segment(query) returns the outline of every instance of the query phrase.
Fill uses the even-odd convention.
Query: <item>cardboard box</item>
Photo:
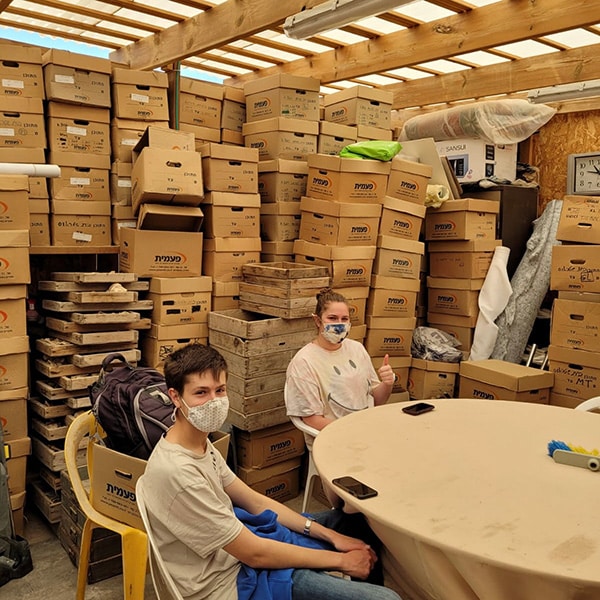
[[[299,238],[294,243],[295,260],[297,263],[327,267],[331,281],[331,287],[357,287],[369,285],[376,251],[376,246],[327,246],[310,242]]]
[[[159,148],[145,147],[133,165],[131,178],[132,182],[132,204],[136,214],[141,203],[146,202],[198,206],[201,202],[204,194],[203,189],[201,158],[199,154],[193,151],[175,150],[166,150]]]
[[[62,166],[60,177],[49,179],[52,198],[55,200],[98,201],[111,202],[110,185],[110,177],[108,169],[99,169],[87,167],[78,167]]]
[[[132,161],[134,164],[139,157],[143,149],[148,147],[156,149],[170,150],[195,151],[195,142],[193,134],[183,131],[171,129],[161,124],[144,124],[144,128],[141,135],[133,147],[132,152]]]
[[[137,222],[137,228],[145,230],[176,231],[182,231],[195,232],[200,231],[204,220],[204,214],[200,207],[153,204],[146,203],[141,205],[138,213]]]
[[[238,147],[229,145],[208,143],[200,146],[198,150],[202,158],[202,171],[205,190],[244,193],[256,193],[258,189],[258,151],[253,148]]]
[[[27,295],[26,285],[0,285],[0,339],[24,336],[26,335],[26,310],[25,299]]]
[[[550,289],[554,290],[596,293],[600,292],[600,270],[598,266],[600,257],[600,245],[586,244],[564,244],[552,246],[552,256],[550,284]]]
[[[299,478],[301,463],[301,458],[297,457],[261,469],[257,469],[242,467],[238,467],[237,473],[239,477],[253,489],[266,496],[274,499],[280,502],[285,502],[294,498],[299,494]]]
[[[407,160],[396,155],[392,160],[386,195],[423,206],[426,198],[427,186],[432,175],[432,166]]]
[[[366,315],[366,306],[370,288],[367,286],[358,286],[354,287],[338,288],[335,290],[343,295],[347,301],[350,316],[350,320],[352,327],[357,327],[365,323]]]
[[[112,208],[111,231],[112,235],[112,244],[118,246],[120,243],[120,237],[119,233],[122,228],[137,228],[137,220],[133,214],[133,210],[132,206],[113,205]]]
[[[407,240],[396,237],[381,235],[377,239],[377,251],[373,268],[373,273],[389,277],[396,277],[410,279],[418,279],[420,275],[422,257],[424,253],[424,243],[417,241]]]
[[[514,181],[516,177],[517,155],[517,144],[495,145],[478,138],[463,138],[434,142],[440,156],[446,156],[457,178],[460,183],[474,182],[492,177]]]
[[[429,254],[429,275],[438,278],[457,278],[480,279],[486,277],[496,247],[501,245],[502,240],[472,240],[466,241],[431,242],[427,246]]]
[[[110,137],[110,109],[84,106],[77,106],[56,102],[49,102],[46,109],[48,146],[51,151],[61,151],[110,155],[111,150]]]
[[[0,162],[7,162],[21,164],[42,164],[46,162],[45,152],[43,148],[9,147],[0,147]],[[29,199],[37,199],[39,198],[48,199],[48,191],[45,177],[28,177]]]
[[[88,452],[92,453],[94,467],[91,479],[91,492],[90,497],[92,505],[98,511],[123,523],[139,529],[144,529],[136,502],[135,487],[138,479],[144,472],[147,464],[145,460],[122,454],[100,444],[92,443],[88,448]]]
[[[131,177],[132,163],[120,160],[116,160],[111,164],[110,179],[110,196],[112,205],[132,206],[131,193],[131,186],[132,188]]]
[[[194,135],[196,149],[206,143],[221,143],[221,129],[217,129],[189,124],[187,123],[180,123],[180,130],[188,132]]]
[[[221,281],[213,281],[212,306],[212,311],[239,310],[239,281],[233,281],[223,282]]]
[[[300,227],[300,237],[308,241],[322,244],[340,246],[368,246],[376,243],[382,205],[344,202],[338,202],[307,197],[302,197],[300,205],[302,215]]]
[[[162,121],[141,121],[137,120],[112,118],[111,122],[111,140],[112,158],[116,161],[121,161],[125,163],[133,163],[134,159],[133,150],[138,143],[142,138],[149,127],[171,131],[168,126],[168,122]],[[174,142],[173,146],[166,146],[172,149],[187,149],[194,150],[193,139],[193,134],[189,134],[192,138],[192,144],[190,148],[180,148],[178,142]],[[181,136],[176,136],[178,141],[182,139]],[[175,133],[185,133],[179,131]]]
[[[308,167],[307,196],[328,200],[336,200],[346,202],[378,203],[382,200],[385,194],[390,167],[389,163],[373,160],[362,160],[343,158],[336,156],[317,154],[308,156]]]
[[[241,131],[234,131],[226,129],[220,129],[221,135],[219,141],[224,144],[232,145],[237,146],[244,146],[244,137]],[[219,131],[218,129],[214,131]]]
[[[365,347],[368,353],[372,356],[381,356],[387,354],[390,356],[411,356],[411,344],[414,330],[416,326],[416,317],[410,317],[403,318],[393,317],[381,317],[367,316],[367,333],[365,343]]]
[[[453,363],[425,360],[413,357],[407,387],[411,400],[431,399],[440,398],[450,398],[454,397],[454,393],[456,380],[459,369],[459,363]]]
[[[146,121],[169,121],[168,94],[168,78],[166,73],[154,70],[147,71],[113,68],[112,73],[112,107],[113,115],[118,118],[131,119]]]
[[[387,129],[391,128],[391,112],[394,93],[365,86],[355,86],[324,96],[325,120],[348,125],[363,125]]]
[[[411,317],[415,315],[417,295],[417,291],[405,291],[402,289],[380,289],[372,288],[369,296],[366,309],[366,314],[377,317],[401,317],[399,318]]]
[[[308,166],[306,162],[296,160],[276,159],[274,160],[261,160],[258,164],[258,189],[262,203],[297,202],[305,195],[308,175]]]
[[[583,196],[565,195],[563,199],[561,212],[556,234],[557,240],[591,244],[600,244],[600,225],[597,221],[597,217],[600,206],[600,197],[596,196]]]
[[[0,116],[2,120],[2,126],[0,130],[0,148],[46,148],[46,132],[44,118],[43,101],[38,98],[24,98],[8,96],[0,96]]]
[[[286,252],[279,252],[281,254],[286,254],[290,256],[293,254],[293,241],[300,236],[301,214],[299,202],[278,202],[272,203],[262,204],[260,208],[260,234],[263,241],[262,252],[266,254],[264,242],[282,243],[287,242],[291,245]],[[276,262],[277,259],[270,261],[264,260],[261,262]],[[272,254],[278,254],[275,250]]]
[[[553,302],[550,335],[551,344],[563,347],[579,349],[594,352],[600,350],[600,304],[596,302],[575,301],[558,298]]]
[[[204,127],[221,128],[222,107],[224,94],[224,86],[181,76],[174,71],[170,71],[168,75],[170,94],[170,103],[171,123],[176,127],[175,116],[175,107],[178,106],[178,113],[179,123],[188,123]],[[178,77],[178,89],[175,85],[175,77]],[[176,98],[175,92],[177,88],[179,93]]]
[[[304,434],[291,423],[287,423],[252,432],[240,431],[236,434],[236,443],[238,464],[243,467],[260,469],[305,454]]]
[[[579,349],[564,348],[551,344],[548,348],[548,362],[550,372],[554,374],[553,393],[576,398],[578,403],[600,394],[600,360],[597,353]]]
[[[319,135],[318,140],[317,153],[324,154],[338,155],[341,150],[346,146],[357,142],[357,128],[353,126],[344,125],[327,121],[320,121],[319,126]]]
[[[26,437],[28,432],[27,409],[28,388],[24,387],[19,389],[11,389],[0,392],[0,425],[2,428],[4,442],[21,439]],[[16,454],[9,449],[8,457],[12,457]]]
[[[303,77],[285,74],[280,74],[256,79],[245,83],[244,90],[246,101],[246,122],[253,122],[276,117],[286,117],[314,121],[319,121],[319,102],[320,80],[310,77]]]
[[[46,99],[76,104],[108,108],[111,106],[110,87],[110,81],[111,63],[108,59],[93,57],[64,50],[50,49],[42,55]]]
[[[459,373],[460,377],[459,398],[474,398],[494,400],[513,400],[547,404],[549,400],[549,394],[554,382],[554,375],[547,371],[494,359],[472,361],[461,361]]]
[[[45,99],[42,65],[42,49],[38,47],[6,43],[0,45],[0,57],[4,57],[0,63],[0,95],[24,98],[34,98]]]
[[[220,281],[242,281],[242,268],[243,264],[260,262],[261,238],[250,238],[214,238],[205,240],[203,259],[203,272]]]
[[[581,399],[574,396],[569,396],[557,393],[552,390],[550,394],[549,404],[553,406],[557,406],[574,409],[583,401]]]
[[[152,322],[161,325],[173,325],[195,323],[206,323],[211,306],[212,281],[211,277],[186,277],[184,278],[152,278],[148,298],[154,302],[151,317]]]
[[[469,280],[470,279],[449,278],[441,278],[427,277],[428,295],[428,309],[434,312],[465,316],[473,316],[478,314],[479,309],[478,302],[479,292],[485,279]]]
[[[393,137],[393,133],[391,129],[388,128],[374,127],[367,125],[359,125],[356,126],[357,130],[357,142],[372,140],[377,140],[392,141]]]
[[[293,250],[294,240],[282,241],[270,241],[263,239],[261,245],[261,262],[294,262]],[[299,230],[299,222],[298,224],[298,232]]]
[[[27,336],[17,336],[19,337],[5,338],[0,346],[0,391],[15,390],[26,387],[28,383],[29,340]]]
[[[31,246],[50,246],[49,204],[48,200],[39,199],[29,200],[30,219],[29,232],[30,242]]]
[[[469,199],[460,200],[450,200],[443,203],[441,207],[427,210],[425,221],[425,237],[427,241],[444,240],[491,240],[496,238],[496,221],[499,210],[499,202],[491,200]]]
[[[53,200],[51,206],[52,213],[50,219],[52,246],[103,246],[111,244],[111,225],[110,221],[111,205],[107,202],[58,200]]]
[[[8,454],[6,462],[6,466],[8,477],[8,489],[11,499],[16,495],[25,493],[26,485],[26,474],[27,458],[31,453],[31,439],[25,435],[21,438],[10,441],[5,440],[5,452]],[[0,403],[0,408],[2,407],[2,403]]]
[[[140,277],[193,277],[202,275],[203,234],[199,232],[173,232],[141,230],[124,228],[120,233],[119,270],[123,272],[134,272]]]
[[[206,345],[208,341],[208,328],[206,323],[193,323],[189,324],[165,325],[153,324],[148,334],[143,337],[141,343],[143,363],[150,367],[158,369],[162,368],[165,358],[176,350],[186,346],[191,343],[196,343]]]
[[[31,281],[29,259],[29,232],[26,230],[0,230],[0,285],[15,284],[29,284]]]
[[[204,230],[207,238],[221,238],[236,237],[241,238],[258,237],[260,232],[260,220],[259,195],[254,195],[258,201],[257,206],[244,206],[227,204],[232,200],[236,202],[235,198],[227,199],[221,198],[214,201],[217,202],[224,201],[224,204],[204,204],[203,207],[205,214],[205,223]],[[228,194],[228,196],[236,196],[239,194]]]
[[[316,153],[319,122],[308,121],[300,119],[277,117],[243,124],[243,133],[245,146],[258,149],[260,161],[271,160],[280,158],[305,161],[308,155]]]
[[[245,95],[243,89],[225,85],[222,87],[223,91],[223,97],[221,119],[221,129],[241,134],[243,125],[246,121],[246,116]],[[241,143],[243,146],[243,136]]]
[[[379,231],[380,235],[402,238],[402,239],[418,241],[419,239],[426,211],[425,206],[404,200],[387,196],[383,200],[383,209],[380,222]]]
[[[472,346],[477,316],[468,317],[442,314],[444,313],[427,312],[427,322],[429,326],[436,328],[454,337],[460,345],[459,348],[462,352],[469,352]]]
[[[28,179],[27,175],[0,175],[0,229],[8,229],[25,230],[29,228]]]

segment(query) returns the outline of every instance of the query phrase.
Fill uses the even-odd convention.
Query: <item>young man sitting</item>
[[[339,510],[324,511],[310,520],[282,504],[251,489],[233,473],[208,439],[208,434],[219,429],[227,418],[228,404],[226,387],[227,367],[224,359],[214,348],[193,344],[172,353],[165,363],[165,378],[175,409],[173,425],[156,446],[140,481],[146,502],[150,524],[161,555],[181,594],[187,599],[233,600],[252,597],[279,600],[399,600],[398,594],[388,589],[362,580],[382,579],[380,569],[373,570],[378,558],[371,545],[377,545],[377,541],[361,515],[346,515]],[[356,537],[347,534],[348,528],[354,528]]]

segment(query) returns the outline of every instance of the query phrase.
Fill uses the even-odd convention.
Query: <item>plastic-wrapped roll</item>
[[[61,172],[59,165],[47,164],[19,163],[0,163],[0,174],[8,174],[13,175],[18,174],[38,177],[53,178],[59,177]]]

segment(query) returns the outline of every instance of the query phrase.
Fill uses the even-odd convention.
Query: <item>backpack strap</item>
[[[110,353],[104,358],[102,362],[101,369],[104,373],[113,361],[118,361],[130,369],[133,369],[133,367],[125,358],[122,353]]]

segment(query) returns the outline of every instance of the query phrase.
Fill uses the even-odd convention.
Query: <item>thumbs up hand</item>
[[[390,355],[386,354],[383,359],[382,365],[377,372],[382,383],[389,385],[391,387],[395,383],[396,377],[394,373],[392,368],[389,363],[389,356]]]

